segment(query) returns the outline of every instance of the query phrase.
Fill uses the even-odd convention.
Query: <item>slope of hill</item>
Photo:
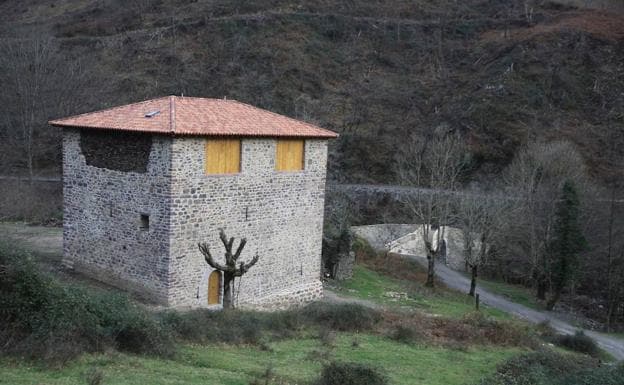
[[[611,166],[600,153],[611,132],[624,130],[624,15],[614,11],[582,10],[548,1],[475,0],[461,1],[408,0],[343,2],[317,0],[298,3],[287,0],[238,1],[166,0],[50,0],[42,1],[0,2],[0,37],[7,43],[23,38],[52,37],[64,62],[81,63],[81,102],[71,111],[79,112],[166,94],[233,98],[322,125],[342,134],[332,150],[330,169],[333,179],[366,182],[387,182],[394,178],[390,168],[396,148],[407,134],[459,129],[472,147],[477,173],[487,176],[499,171],[510,159],[519,145],[534,138],[567,138],[578,144],[596,176],[608,176]]]

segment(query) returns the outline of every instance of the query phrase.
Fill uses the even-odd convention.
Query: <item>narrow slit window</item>
[[[277,140],[276,151],[276,158],[275,167],[277,171],[299,171],[304,169],[304,150],[305,144],[304,140],[296,140],[289,139],[285,140]]]
[[[205,174],[232,174],[240,172],[241,146],[241,139],[210,139],[206,141],[205,148]]]
[[[140,217],[140,229],[145,230],[149,230],[149,224],[150,220],[149,215],[145,214],[141,214]]]

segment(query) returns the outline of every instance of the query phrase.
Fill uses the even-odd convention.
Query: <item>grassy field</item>
[[[104,374],[102,385],[117,384],[249,384],[269,373],[271,381],[266,384],[312,384],[319,374],[323,365],[334,360],[372,365],[388,375],[391,384],[475,384],[482,378],[492,374],[499,363],[528,350],[525,344],[490,343],[488,338],[469,340],[464,329],[457,329],[462,317],[473,314],[474,306],[469,296],[440,287],[431,290],[422,286],[421,272],[416,265],[390,263],[385,270],[373,260],[365,265],[356,265],[354,278],[333,288],[343,296],[363,299],[385,306],[393,321],[366,332],[331,332],[331,338],[322,338],[317,328],[305,329],[300,333],[277,340],[268,338],[262,343],[253,345],[206,344],[201,345],[178,341],[176,354],[170,359],[108,351],[96,354],[84,354],[60,367],[51,367],[29,361],[7,358],[0,359],[0,384],[14,385],[29,384],[61,385],[88,384],[87,374],[96,370]],[[429,328],[439,328],[427,337],[406,343],[390,338],[398,322],[424,331],[423,317],[429,317]],[[512,317],[493,309],[483,307],[481,312],[498,319],[508,319]],[[24,246],[35,252],[37,244],[24,242]],[[456,320],[454,325],[440,322],[447,318]],[[31,239],[31,234],[23,234],[26,240]],[[454,330],[459,339],[454,341]],[[451,329],[442,331],[443,326]]]
[[[502,282],[501,281],[487,280],[479,278],[477,282],[477,287],[481,286],[491,292],[505,297],[512,301],[533,309],[540,310],[544,310],[544,308],[535,297],[531,290],[521,285],[514,285]]]
[[[475,310],[474,299],[464,294],[441,287],[433,289],[425,288],[420,281],[410,281],[389,277],[361,265],[356,265],[353,279],[341,283],[331,288],[340,294],[368,300],[381,305],[404,308],[422,311],[428,314],[455,318],[459,318]],[[500,319],[511,319],[508,314],[493,308],[482,306],[482,311],[487,315]]]
[[[365,363],[378,367],[389,376],[392,384],[425,384],[429,385],[470,384],[493,372],[497,364],[521,352],[519,348],[476,347],[465,350],[455,350],[441,347],[410,345],[393,341],[381,336],[362,334],[340,333],[331,346],[323,345],[318,339],[288,340],[269,344],[270,350],[255,347],[219,345],[197,346],[188,345],[182,346],[177,357],[171,360],[164,360],[121,354],[88,355],[58,370],[44,368],[27,364],[2,361],[0,384],[23,385],[29,384],[70,385],[86,384],[86,373],[93,368],[99,368],[104,374],[103,384],[133,385],[138,384],[215,384],[242,385],[262,376],[270,368],[276,382],[282,384],[295,384],[310,383],[317,377],[323,363],[329,359]]]

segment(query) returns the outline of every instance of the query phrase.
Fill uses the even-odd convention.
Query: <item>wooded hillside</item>
[[[259,1],[119,0],[0,1],[0,39],[3,46],[0,136],[0,170],[14,172],[27,166],[30,153],[34,169],[58,167],[60,155],[58,133],[46,124],[47,119],[168,94],[232,98],[321,125],[342,134],[334,144],[329,166],[332,179],[347,181],[393,182],[392,164],[397,144],[411,132],[459,131],[470,146],[474,161],[474,176],[487,179],[506,166],[521,143],[537,138],[571,140],[578,146],[595,176],[606,178],[614,169],[601,150],[615,132],[624,132],[624,15],[615,11],[580,9],[546,1],[483,0],[451,1],[366,0],[357,2],[266,0]]]

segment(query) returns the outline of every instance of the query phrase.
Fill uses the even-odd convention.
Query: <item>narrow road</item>
[[[41,176],[34,176],[32,179],[33,182],[41,182],[58,183],[62,180],[60,176],[43,177]],[[0,180],[4,180],[19,181],[26,183],[30,182],[29,176],[18,176],[4,175],[0,175]]]
[[[533,323],[539,323],[544,321],[548,321],[551,327],[560,333],[569,334],[573,334],[580,329],[572,325],[557,318],[554,313],[546,311],[538,311],[516,303],[477,286],[477,293],[479,293],[481,302],[490,306],[504,311]],[[435,265],[437,279],[444,283],[448,287],[468,293],[470,285],[470,279],[442,264],[438,263]],[[620,361],[624,360],[624,340],[601,333],[591,331],[583,330],[585,334],[594,339],[599,346]],[[426,258],[410,254],[399,254],[405,257],[414,260],[426,267],[427,263]]]

